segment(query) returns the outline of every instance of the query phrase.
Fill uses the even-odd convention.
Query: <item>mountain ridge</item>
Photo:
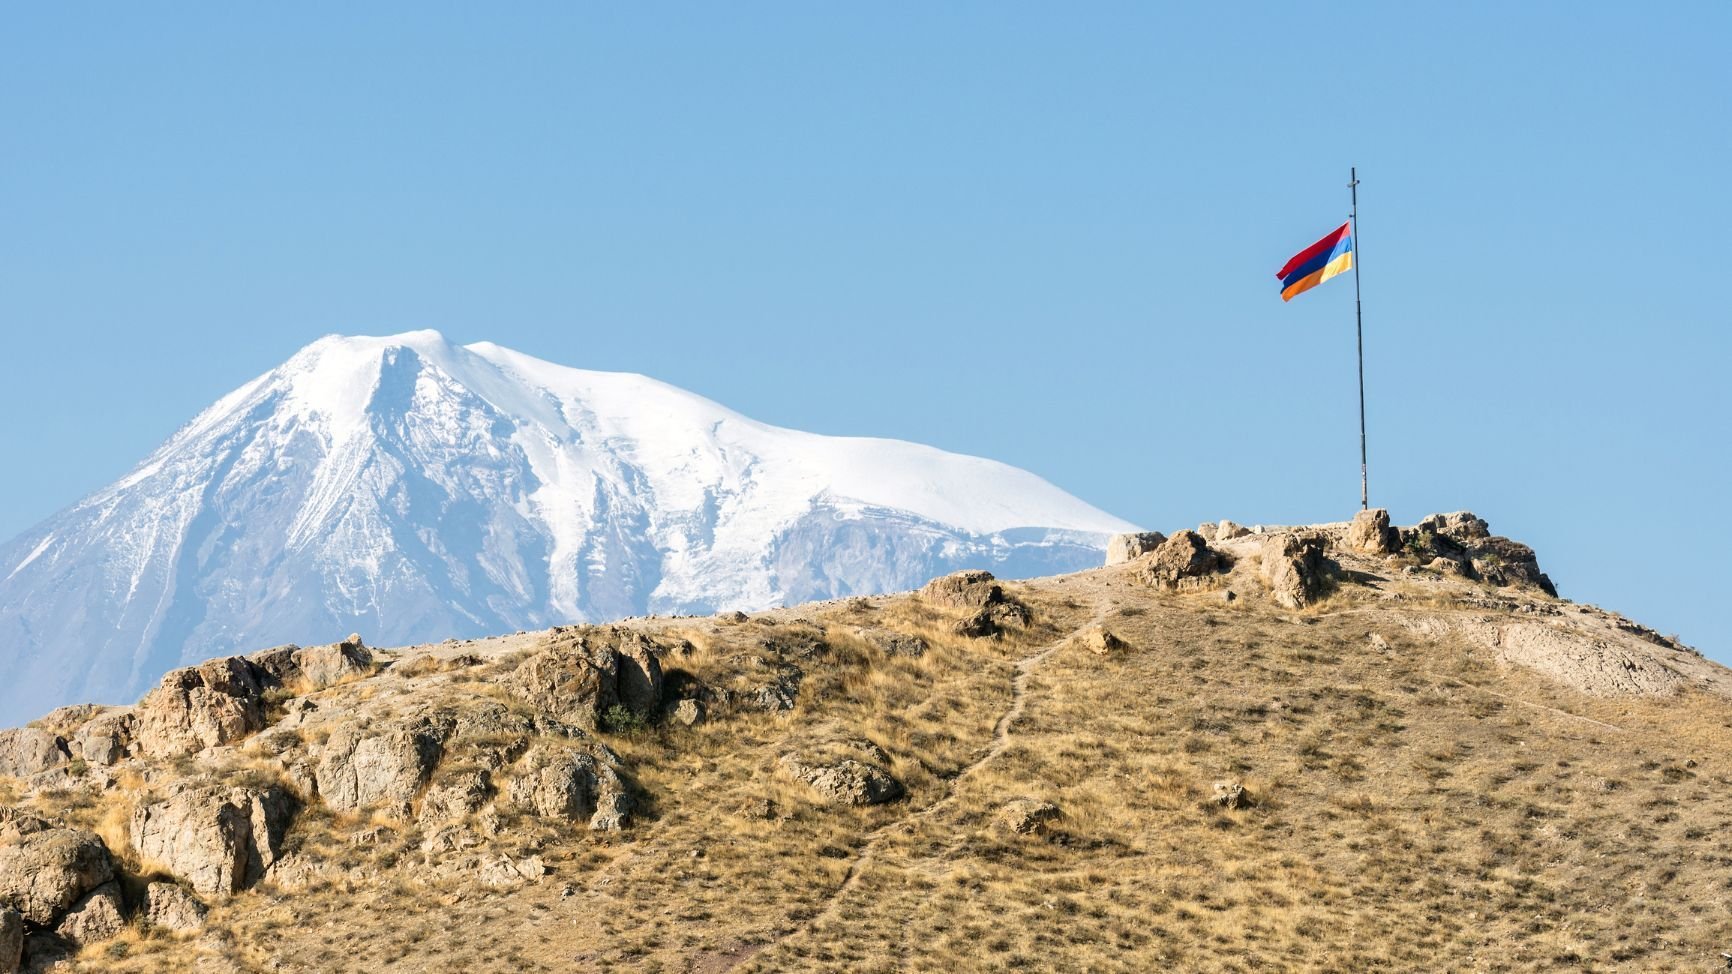
[[[1130,527],[1016,467],[900,441],[812,434],[760,424],[707,399],[644,376],[568,369],[486,342],[456,347],[432,330],[379,338],[326,336],[206,408],[128,474],[0,547],[0,643],[22,678],[0,691],[0,719],[76,699],[122,700],[172,666],[262,643],[323,641],[358,628],[392,644],[662,612],[708,612],[904,588],[946,570],[980,564],[1010,576],[1048,574],[1092,563],[1110,533]]]

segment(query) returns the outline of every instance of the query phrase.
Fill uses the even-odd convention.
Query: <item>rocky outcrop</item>
[[[1166,536],[1159,532],[1135,532],[1113,535],[1107,543],[1105,565],[1110,566],[1126,563],[1155,550],[1166,541]]]
[[[119,884],[112,880],[93,889],[71,907],[54,929],[61,939],[77,948],[110,939],[122,931],[126,923],[124,907]]]
[[[782,765],[792,776],[808,785],[821,799],[829,803],[862,806],[883,804],[901,798],[905,793],[903,786],[884,769],[850,758],[824,763],[807,763],[794,754],[781,758]]]
[[[579,748],[539,745],[524,756],[522,770],[510,780],[506,792],[507,800],[519,809],[539,816],[576,821],[588,820],[590,829],[602,831],[619,829],[626,824],[633,803],[608,754],[600,756]]]
[[[315,772],[318,794],[328,807],[341,811],[376,808],[407,816],[414,798],[429,778],[441,756],[452,726],[448,722],[427,718],[397,721],[377,729],[350,723],[337,728],[321,749]]]
[[[514,696],[541,712],[590,730],[599,728],[607,711],[621,705],[640,718],[650,719],[660,711],[664,689],[661,658],[666,649],[638,632],[610,626],[607,630],[588,630],[575,636],[562,634],[520,664],[505,683]]]
[[[1009,628],[1023,628],[1030,623],[1032,617],[1027,607],[1019,601],[1007,595],[991,573],[983,570],[967,570],[934,579],[920,590],[920,595],[931,604],[945,608],[962,610],[970,613],[955,625],[955,632],[971,638],[993,637]]]
[[[919,636],[881,628],[861,628],[854,631],[861,639],[887,655],[919,658],[927,652],[929,647],[926,640]]]
[[[1360,510],[1349,525],[1346,536],[1346,545],[1351,549],[1365,554],[1384,555],[1395,552],[1399,546],[1399,533],[1390,526],[1389,514],[1385,508]]]
[[[170,757],[193,753],[208,747],[232,743],[265,727],[265,717],[259,671],[243,657],[230,657],[171,672],[135,707],[132,732],[138,752],[149,757]]]
[[[449,772],[442,771],[436,781],[429,786],[421,800],[418,820],[424,823],[436,823],[461,820],[480,810],[492,794],[491,774],[485,769],[463,769]]]
[[[1260,565],[1261,576],[1270,589],[1272,597],[1281,606],[1291,609],[1299,609],[1313,603],[1327,591],[1330,579],[1330,565],[1324,555],[1325,543],[1323,537],[1315,533],[1288,533],[1271,536],[1263,542]]]
[[[1198,532],[1184,530],[1177,532],[1139,562],[1139,577],[1148,584],[1169,588],[1178,587],[1183,580],[1207,577],[1215,572],[1223,565],[1220,556]]]
[[[1534,552],[1529,546],[1491,533],[1487,522],[1469,511],[1430,515],[1413,528],[1399,530],[1399,547],[1421,563],[1446,574],[1458,574],[1499,586],[1530,586],[1556,598],[1558,592],[1549,577],[1540,569]],[[1453,567],[1439,564],[1440,560],[1454,563]]]
[[[176,883],[154,882],[146,886],[139,914],[148,927],[183,933],[197,930],[203,927],[209,908],[189,891]]]
[[[255,885],[280,855],[283,839],[298,807],[286,790],[273,786],[260,789],[202,786],[185,788],[160,801],[144,804],[135,809],[130,822],[130,841],[142,857],[160,866],[205,895],[228,895]]]
[[[91,765],[102,767],[112,766],[130,755],[137,719],[130,710],[108,712],[96,716],[79,728],[69,744],[73,755],[84,760]]]
[[[374,666],[373,656],[359,635],[353,634],[337,644],[304,648],[292,645],[278,647],[250,655],[247,659],[264,674],[266,685],[280,686],[301,692],[327,687],[372,673]]]
[[[59,736],[49,731],[31,727],[0,731],[0,775],[26,777],[67,764],[71,757],[65,741]]]
[[[1212,784],[1211,802],[1218,807],[1233,810],[1249,807],[1252,803],[1252,798],[1242,782],[1235,780],[1219,780]]]
[[[108,849],[101,838],[92,833],[74,829],[50,828],[25,834],[14,842],[0,847],[0,905],[17,911],[29,923],[38,927],[52,926],[70,908],[88,893],[114,878],[114,865]]]

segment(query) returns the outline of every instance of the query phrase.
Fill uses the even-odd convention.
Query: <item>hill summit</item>
[[[1532,551],[1464,512],[1402,528],[1369,511],[1340,525],[1244,528],[1227,521],[1193,530],[1115,537],[1107,567],[1013,584],[976,569],[942,576],[910,594],[840,599],[765,612],[643,619],[379,651],[362,642],[279,647],[172,672],[132,708],[70,707],[0,737],[0,972],[29,971],[732,971],[993,970],[1096,971],[1716,969],[1726,943],[1725,864],[1732,860],[1732,672],[1617,614],[1556,598]]]
[[[1019,468],[900,441],[818,435],[761,424],[708,400],[641,375],[567,369],[486,342],[459,347],[425,330],[383,338],[329,336],[223,398],[182,429],[130,474],[0,548],[0,649],[9,679],[0,688],[0,722],[17,722],[73,700],[127,701],[172,667],[283,640],[324,641],[359,628],[384,646],[659,613],[748,609],[913,586],[933,575],[975,564],[1015,577],[1070,571],[1096,562],[1107,535],[1131,527]]]

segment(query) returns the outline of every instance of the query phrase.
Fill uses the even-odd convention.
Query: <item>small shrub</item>
[[[629,735],[640,733],[648,727],[648,720],[623,704],[615,704],[604,711],[600,722],[603,729],[610,733]]]

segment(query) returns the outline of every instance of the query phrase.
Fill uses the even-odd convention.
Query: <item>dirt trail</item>
[[[997,758],[1008,746],[1012,727],[1023,713],[1028,696],[1028,684],[1034,670],[1073,639],[1076,633],[1103,622],[1112,604],[1104,604],[1100,593],[1093,593],[1094,610],[1089,619],[1069,629],[1051,642],[1016,660],[1013,666],[1011,703],[997,721],[987,750],[950,779],[946,793],[928,805],[873,830],[852,861],[842,882],[822,902],[822,907],[806,922],[764,946],[762,953],[768,953],[781,944],[810,933],[835,914],[842,900],[856,888],[867,867],[875,861],[875,854],[884,840],[897,831],[906,831],[954,802],[960,783]]]

